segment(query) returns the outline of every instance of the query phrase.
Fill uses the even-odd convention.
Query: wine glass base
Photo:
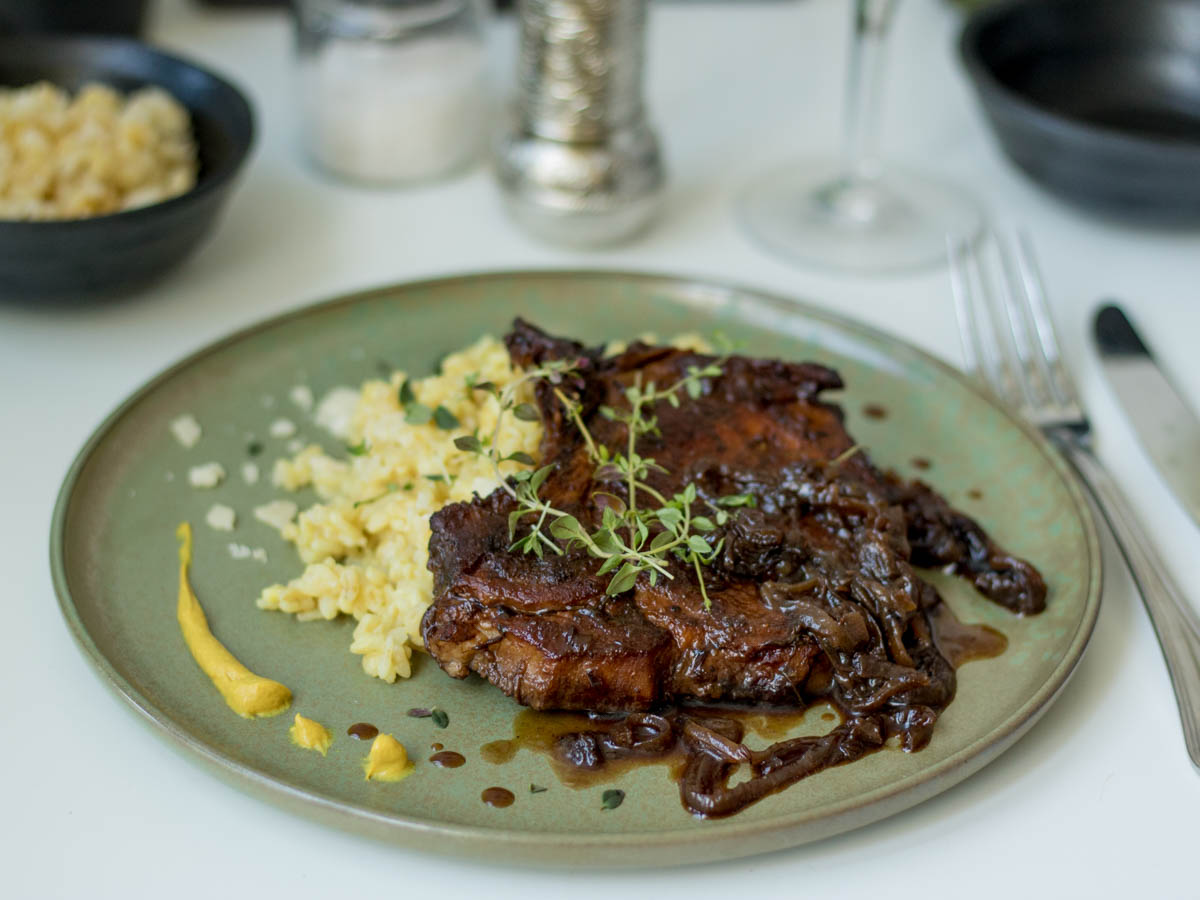
[[[847,179],[835,163],[800,163],[767,173],[750,185],[737,205],[741,222],[752,238],[770,253],[790,261],[847,272],[884,273],[929,267],[946,261],[948,240],[957,245],[974,242],[983,232],[985,220],[983,209],[971,196],[953,186],[913,171],[888,166],[888,172],[866,179]]]

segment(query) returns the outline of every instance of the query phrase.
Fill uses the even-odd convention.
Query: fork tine
[[[979,252],[974,246],[967,245],[965,255],[969,289],[967,296],[973,311],[976,327],[977,345],[985,377],[994,395],[1007,403],[1012,403],[1014,396],[1011,391],[1012,383],[998,338],[993,312],[992,294]]]
[[[1000,274],[990,271],[992,260],[985,258],[981,250],[977,255],[984,287],[983,293],[991,327],[991,343],[1000,360],[1001,370],[1005,379],[1005,389],[1000,395],[1013,408],[1026,413],[1035,408],[1036,400],[1028,378],[1018,342],[1020,330],[1020,310],[1007,279],[1007,259],[1004,246],[998,233],[991,233],[995,264],[999,266]]]
[[[1058,339],[1046,298],[1043,280],[1035,258],[1030,240],[1026,232],[1022,231],[1017,234],[1016,257],[1025,297],[1037,337],[1037,344],[1040,351],[1038,361],[1051,392],[1054,402],[1063,407],[1078,407],[1077,393],[1063,366]]]
[[[1015,360],[1007,332],[997,320],[998,303],[980,250],[963,241],[957,255],[952,256],[952,289],[955,294],[956,312],[964,345],[964,352],[976,375],[1001,402],[1020,409],[1023,399],[1023,380],[1015,374]]]
[[[967,374],[977,378],[981,378],[980,356],[979,352],[980,340],[973,305],[970,298],[970,289],[962,259],[967,250],[965,241],[955,245],[950,235],[946,235],[946,241],[952,294],[962,350]]]
[[[1056,402],[1053,392],[1052,376],[1040,344],[1035,342],[1036,325],[1027,280],[1022,274],[1019,252],[1012,249],[1012,243],[996,235],[995,240],[1006,289],[1004,306],[1009,330],[1015,351],[1018,370],[1026,376],[1021,379],[1029,410],[1033,411]]]

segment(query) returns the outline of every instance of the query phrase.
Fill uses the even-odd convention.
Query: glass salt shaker
[[[432,180],[461,171],[477,160],[483,147],[488,111],[486,79],[486,13],[482,0],[296,0],[297,55],[302,137],[307,152],[321,167],[351,180],[395,184]]]

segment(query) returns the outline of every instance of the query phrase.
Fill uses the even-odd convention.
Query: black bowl
[[[136,35],[141,31],[149,0],[104,0],[89,2],[77,0],[0,0],[0,31],[18,33],[83,33]]]
[[[960,52],[991,124],[1006,154],[1034,180],[1077,205],[1140,223],[1163,225],[1200,224],[1200,2],[1196,0],[1024,0],[985,8],[970,19],[960,39]]]
[[[253,114],[245,97],[229,83],[202,68],[129,39],[90,37],[38,37],[0,38],[0,85],[17,86],[45,79],[73,92],[88,81],[100,81],[124,92],[152,84],[164,88],[189,110],[199,156],[198,179],[193,189],[177,197],[142,208],[83,219],[55,221],[0,221],[0,297],[85,299],[122,293],[156,278],[188,256],[210,232],[253,142]]]

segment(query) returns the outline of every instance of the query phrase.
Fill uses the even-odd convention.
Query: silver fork
[[[1017,411],[1045,434],[1076,470],[1109,525],[1136,581],[1162,650],[1178,702],[1186,747],[1194,765],[1200,770],[1200,620],[1169,574],[1118,486],[1092,453],[1090,424],[1064,366],[1041,278],[1027,236],[1019,234],[1014,246],[992,234],[1001,275],[991,272],[979,249],[965,245],[949,247],[951,281],[968,372],[981,380],[1002,403]]]

